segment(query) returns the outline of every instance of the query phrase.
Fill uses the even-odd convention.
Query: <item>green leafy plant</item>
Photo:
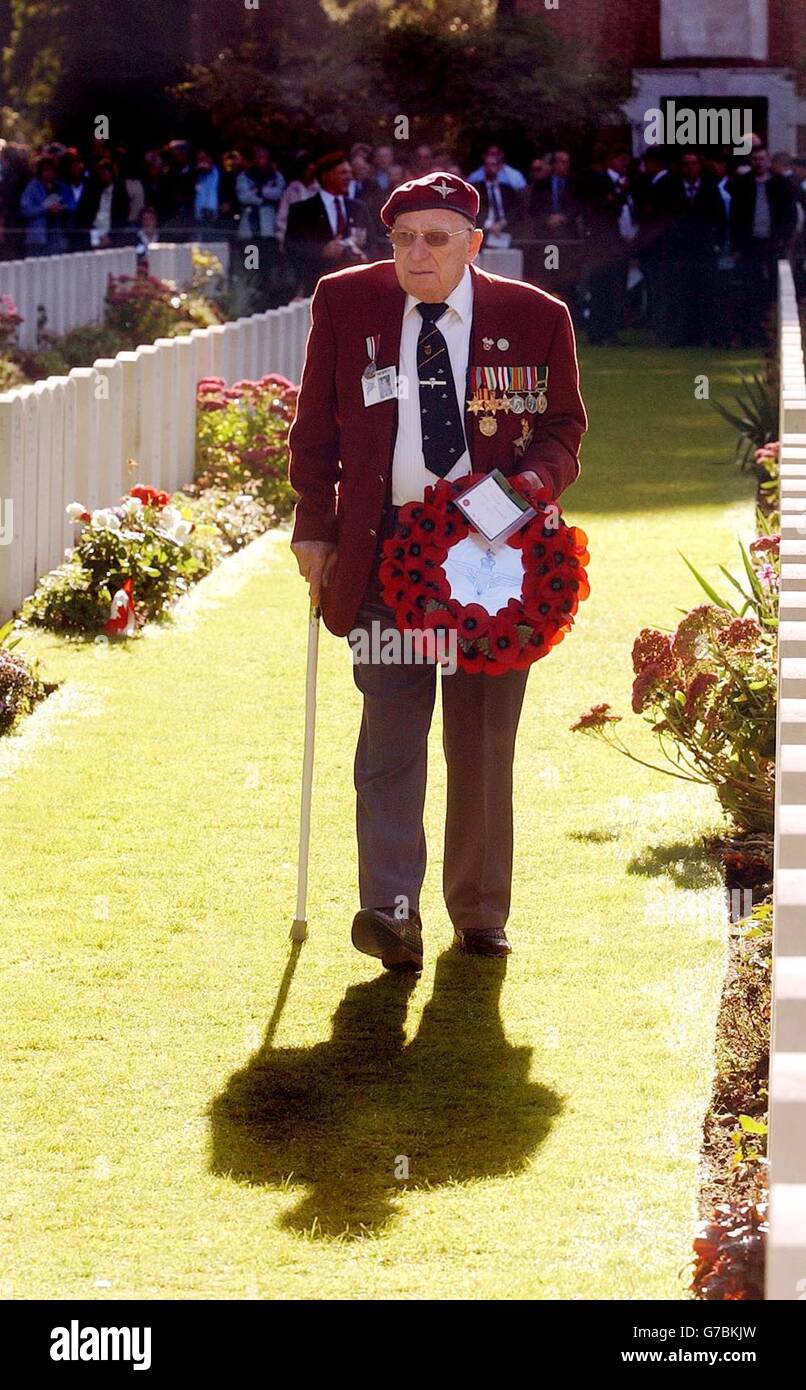
[[[668,766],[652,763],[632,753],[615,728],[622,720],[607,703],[592,707],[571,726],[573,730],[595,736],[635,762],[690,782],[712,785],[725,812],[743,829],[769,831],[773,826],[775,731],[777,682],[775,634],[754,618],[740,617],[713,604],[696,608],[685,616],[673,635],[645,628],[633,646],[633,710],[644,715],[657,738]]]
[[[192,328],[205,328],[222,321],[220,313],[210,300],[200,294],[178,289],[170,283],[147,274],[142,267],[135,275],[110,276],[105,307],[105,326],[114,333],[124,346],[134,347],[141,343],[151,343],[160,337],[175,336],[189,332]]]
[[[11,655],[22,639],[17,633],[17,622],[12,618],[0,628],[0,735],[9,734],[24,716],[30,713],[36,704],[45,698],[55,687],[40,678],[37,665],[29,663],[22,655]]]
[[[713,399],[710,404],[737,432],[735,458],[743,469],[754,468],[760,480],[768,477],[769,473],[755,458],[756,451],[779,438],[779,424],[778,385],[759,373],[746,374],[739,371],[741,386],[734,396],[732,409]]]
[[[750,611],[764,628],[777,629],[780,583],[780,534],[769,534],[758,537],[747,549],[739,539],[739,549],[747,585],[742,584],[723,564],[718,567],[740,598],[741,606],[737,607],[736,602],[722,597],[685,556],[680,556],[713,604],[738,617],[743,617]]]
[[[221,538],[213,524],[197,525],[184,515],[182,495],[176,493],[173,499],[158,490],[141,486],[134,489],[117,507],[88,512],[77,502],[66,509],[74,523],[83,526],[78,541],[64,563],[41,579],[35,593],[22,604],[22,620],[60,631],[130,635],[133,629],[150,619],[161,617],[184,591],[211,569],[222,551]],[[132,620],[128,627],[123,620],[129,607]]]

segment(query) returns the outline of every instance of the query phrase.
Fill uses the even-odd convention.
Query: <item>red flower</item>
[[[460,644],[457,660],[460,667],[469,672],[481,672],[489,663],[486,654],[473,644],[471,644],[463,648]]]
[[[672,639],[667,635],[653,629],[643,629],[635,640],[632,651],[632,660],[634,673],[639,674],[649,665],[658,666],[666,673],[671,674],[675,664],[672,648]]]
[[[709,689],[718,684],[718,678],[714,672],[700,672],[693,679],[686,693],[685,713],[696,715],[701,712],[702,705]]]
[[[751,553],[764,553],[771,552],[777,555],[780,549],[780,534],[759,537],[750,543],[749,549]]]
[[[520,642],[516,626],[515,616],[505,608],[491,619],[488,635],[491,657],[498,662],[508,666],[519,652]]]
[[[472,642],[476,641],[481,637],[487,635],[490,625],[490,616],[484,608],[476,604],[472,604],[461,607],[457,627],[460,636]]]
[[[575,731],[604,728],[608,723],[620,722],[622,717],[611,712],[611,707],[607,702],[593,706],[579,717],[575,723],[570,726],[571,731]]]
[[[638,674],[633,684],[632,699],[632,708],[635,713],[641,713],[650,702],[653,694],[669,674],[660,661],[646,664]]]
[[[448,606],[441,605],[425,614],[424,624],[427,628],[437,630],[457,630],[458,620],[455,612]]]
[[[137,485],[130,490],[129,495],[140,500],[144,506],[150,506],[163,507],[169,504],[169,495],[165,492],[150,486],[142,485]]]

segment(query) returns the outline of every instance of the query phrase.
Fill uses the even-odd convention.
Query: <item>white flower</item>
[[[127,516],[131,516],[143,511],[144,505],[141,499],[137,497],[127,497],[121,505],[121,508]]]
[[[84,505],[77,502],[73,502],[66,507],[66,512],[68,517],[72,522],[76,522],[83,516],[86,511]]]
[[[91,525],[97,529],[107,529],[118,531],[121,529],[121,523],[119,518],[111,508],[97,509],[92,513]]]
[[[184,544],[190,536],[192,529],[192,524],[183,518],[179,510],[175,507],[167,506],[161,510],[159,531],[178,544]]]

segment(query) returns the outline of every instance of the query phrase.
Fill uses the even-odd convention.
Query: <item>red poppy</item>
[[[464,647],[460,645],[458,663],[462,669],[472,673],[483,671],[489,663],[486,654],[472,643]]]
[[[437,630],[457,630],[458,623],[457,614],[447,606],[441,605],[425,614],[424,624],[427,628]]]
[[[505,608],[495,615],[491,620],[488,633],[491,657],[497,661],[509,665],[521,646],[516,624],[516,618],[513,612]]]
[[[487,634],[491,621],[490,616],[484,608],[477,604],[463,605],[459,610],[457,629],[460,635],[473,643]]]

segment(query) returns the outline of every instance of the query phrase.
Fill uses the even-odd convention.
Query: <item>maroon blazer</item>
[[[335,635],[346,635],[352,627],[367,586],[378,544],[378,530],[386,496],[396,436],[397,399],[365,407],[360,380],[367,361],[366,337],[380,338],[377,366],[398,365],[405,296],[391,261],[340,270],[319,280],[312,302],[312,318],[295,419],[290,432],[290,482],[298,494],[292,541],[315,540],[337,542],[338,559],[321,599],[324,622]],[[549,365],[546,411],[541,415],[498,412],[495,436],[483,436],[476,416],[465,409],[465,430],[473,472],[486,472],[498,467],[505,475],[535,469],[557,499],[579,474],[578,448],[588,423],[580,394],[574,334],[568,309],[562,301],[531,285],[488,274],[471,265],[474,299],[468,368],[483,365]],[[533,440],[523,454],[515,448],[524,418],[534,428]],[[502,338],[509,343],[505,350],[496,346]],[[474,394],[468,380],[465,400]]]

